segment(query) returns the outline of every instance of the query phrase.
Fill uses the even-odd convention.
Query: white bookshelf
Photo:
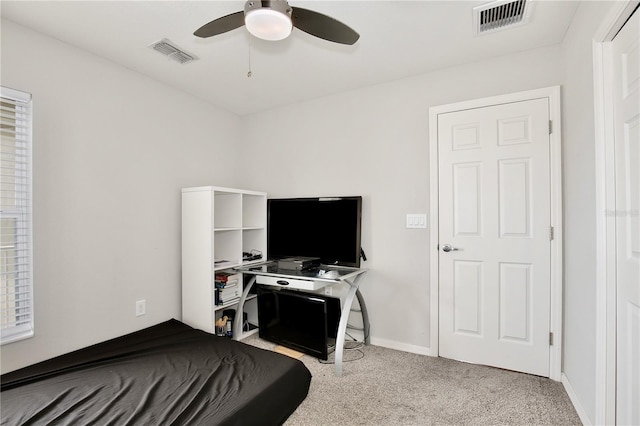
[[[215,274],[219,271],[266,260],[266,240],[267,236],[266,215],[266,207],[267,193],[210,186],[182,189],[182,319],[185,323],[208,332],[215,333],[215,320],[221,317],[224,309],[237,309],[237,302],[218,307],[215,303]],[[254,299],[243,306],[250,324],[257,324],[257,307]],[[243,263],[243,252],[253,251],[262,252],[262,258]],[[236,311],[236,320],[242,320],[242,314]]]

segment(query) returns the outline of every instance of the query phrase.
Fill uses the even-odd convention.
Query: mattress
[[[51,359],[1,376],[1,425],[41,424],[133,425],[281,425],[307,396],[311,378],[309,370],[298,360],[194,329],[176,320],[171,320],[158,325]]]

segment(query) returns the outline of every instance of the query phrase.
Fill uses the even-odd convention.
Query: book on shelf
[[[237,281],[237,280],[241,279],[242,275],[241,273],[228,272],[224,271],[220,271],[215,273],[215,280],[221,282]]]
[[[227,298],[216,296],[215,305],[218,306],[226,306],[239,302],[240,298],[239,297]]]
[[[219,271],[215,273],[215,279],[221,281],[226,282],[229,278],[240,274],[231,272],[225,271]]]
[[[222,296],[228,298],[231,296],[240,297],[241,293],[240,289],[237,287],[231,287],[233,288],[217,289],[215,290]]]
[[[238,286],[239,282],[239,280],[232,280],[225,282],[221,282],[216,280],[215,283],[215,287],[221,289],[234,287]]]
[[[233,286],[235,287],[222,289],[216,288],[215,291],[215,304],[219,306],[237,302],[240,298],[241,294],[241,290],[239,286]]]
[[[215,275],[215,288],[228,288],[236,286],[241,282],[242,278],[242,274],[237,273],[223,272],[217,272]]]

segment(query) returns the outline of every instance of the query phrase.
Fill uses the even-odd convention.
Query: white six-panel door
[[[438,115],[439,231],[439,356],[545,376],[549,376],[550,285],[550,225],[549,106],[547,97],[442,114]]]
[[[613,61],[615,128],[615,173],[616,260],[617,306],[616,423],[620,425],[640,425],[640,130],[640,12],[636,11],[613,41]]]

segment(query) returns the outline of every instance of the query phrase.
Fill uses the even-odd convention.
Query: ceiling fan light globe
[[[264,8],[248,11],[245,15],[245,24],[249,32],[256,37],[262,39],[270,41],[278,41],[286,38],[292,33],[292,23],[291,19],[288,15],[273,9]]]

